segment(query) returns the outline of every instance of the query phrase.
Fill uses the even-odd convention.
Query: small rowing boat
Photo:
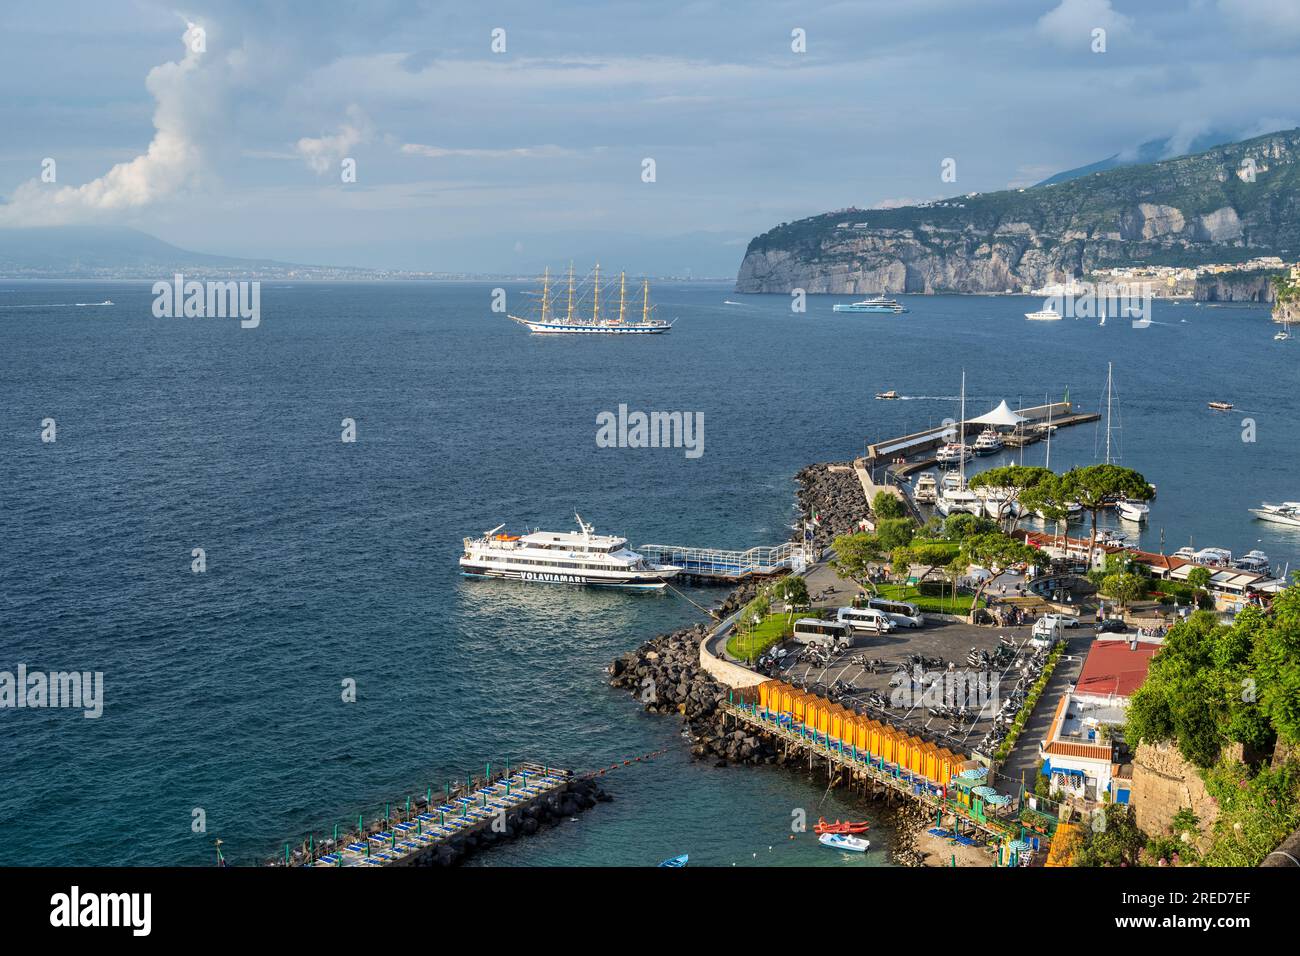
[[[833,823],[828,823],[824,818],[820,818],[814,828],[814,832],[818,834],[832,833],[851,834],[858,834],[866,832],[869,828],[869,824],[865,822],[852,822],[846,821],[842,822],[838,820]]]
[[[665,860],[658,865],[658,867],[665,868],[685,868],[688,864],[689,858],[689,854],[684,854]]]

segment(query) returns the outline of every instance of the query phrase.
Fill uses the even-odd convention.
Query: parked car
[[[1096,633],[1126,633],[1128,630],[1128,626],[1124,620],[1116,618],[1102,620],[1096,627]]]

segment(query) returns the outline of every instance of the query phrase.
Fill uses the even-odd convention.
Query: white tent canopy
[[[970,420],[971,424],[983,424],[998,427],[1013,427],[1028,420],[1012,411],[1004,399],[997,407],[987,414]]]

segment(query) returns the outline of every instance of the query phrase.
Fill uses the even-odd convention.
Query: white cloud
[[[1107,32],[1108,43],[1112,36],[1125,32],[1131,26],[1132,20],[1113,9],[1110,0],[1061,0],[1060,5],[1045,14],[1037,21],[1036,29],[1040,35],[1064,47],[1082,51],[1088,51],[1092,42],[1092,30],[1099,28]]]
[[[324,174],[338,167],[341,160],[348,156],[356,146],[368,141],[371,135],[371,125],[359,107],[352,106],[347,109],[347,119],[336,132],[319,138],[303,137],[296,142],[297,154],[305,160],[309,167],[318,174]]]
[[[7,205],[0,205],[0,226],[38,226],[59,225],[120,213],[148,205],[194,182],[201,171],[203,151],[200,145],[203,111],[194,111],[191,104],[220,92],[211,88],[201,65],[206,54],[192,48],[189,28],[181,38],[187,52],[179,62],[169,62],[152,68],[146,79],[146,87],[157,103],[153,119],[155,134],[144,154],[113,166],[106,174],[80,186],[59,186],[31,180],[18,186]]]
[[[1222,15],[1239,31],[1264,44],[1274,46],[1284,43],[1300,40],[1300,4],[1293,0],[1218,0],[1218,7]]]

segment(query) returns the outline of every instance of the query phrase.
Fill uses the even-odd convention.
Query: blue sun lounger
[[[363,843],[355,842],[347,845],[346,850],[358,853],[365,853],[367,848]]]

